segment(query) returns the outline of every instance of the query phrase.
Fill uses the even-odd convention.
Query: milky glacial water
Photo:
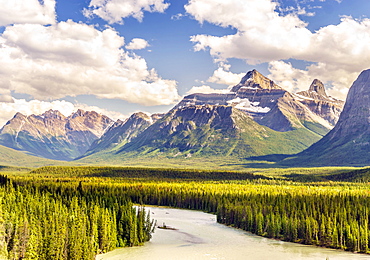
[[[125,259],[144,260],[168,260],[229,259],[234,260],[245,259],[262,260],[266,259],[279,260],[296,260],[300,259],[321,260],[370,259],[370,255],[357,254],[336,250],[279,241],[260,237],[247,232],[222,225],[216,222],[216,216],[209,214],[197,211],[166,208],[146,207],[150,210],[152,218],[156,219],[158,225],[166,224],[178,230],[165,230],[156,228],[155,232],[151,241],[140,247],[126,248],[120,248],[108,253],[97,256],[96,260],[121,260]]]

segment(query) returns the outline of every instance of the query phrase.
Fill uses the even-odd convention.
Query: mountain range
[[[90,149],[81,160],[87,162],[93,162],[101,160],[114,162],[129,158],[147,157],[154,158],[184,158],[182,159],[209,157],[223,158],[227,157],[242,158],[280,153],[291,154],[302,151],[321,138],[335,125],[343,106],[344,102],[327,96],[323,84],[316,79],[307,91],[293,94],[285,90],[255,70],[247,73],[238,84],[225,94],[192,94],[187,96],[172,109],[161,118],[154,120],[145,115],[134,114],[131,118],[124,122],[120,122],[121,129],[137,129],[134,137],[114,125],[96,142],[100,144],[108,144],[107,140],[111,140],[112,136],[116,136],[115,140],[124,140],[120,142],[114,141],[115,145],[107,145],[102,149]],[[142,117],[138,128],[132,126],[137,124],[138,117]]]
[[[102,136],[105,131],[113,122],[109,117],[97,113],[93,111],[87,111],[79,110],[67,117],[55,110],[50,110],[40,115],[32,115],[28,116],[18,113],[10,120],[6,124],[0,131],[0,144],[7,147],[26,152],[29,154],[50,159],[63,160],[71,160],[85,153],[93,142]]]
[[[150,115],[141,112],[135,113],[127,119],[114,121],[93,111],[87,112],[80,110],[67,117],[56,111],[50,110],[41,115],[26,116],[18,113],[0,130],[0,144],[4,146],[46,158],[64,160],[78,159],[78,162],[98,162],[115,163],[128,158],[171,158],[184,159],[209,157],[214,158],[224,158],[229,157],[241,159],[253,156],[260,156],[272,154],[295,154],[304,150],[327,134],[335,125],[343,108],[344,102],[327,96],[323,83],[315,78],[308,90],[294,94],[282,88],[254,69],[247,73],[238,84],[231,88],[229,93],[221,94],[193,94],[186,96],[167,113]]]

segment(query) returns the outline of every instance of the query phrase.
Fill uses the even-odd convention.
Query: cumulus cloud
[[[41,1],[35,0],[0,0],[0,26],[4,26],[17,23],[20,24],[30,23],[39,24],[54,24],[56,20],[55,8],[56,0],[45,0]]]
[[[230,69],[231,65],[227,64],[221,62],[218,69],[214,71],[213,75],[207,80],[208,82],[220,84],[224,84],[229,86],[233,86],[239,83],[241,79],[245,74],[245,73],[236,74],[231,72]]]
[[[293,93],[301,91],[307,90],[314,79],[317,78],[319,79],[319,75],[309,75],[308,71],[297,69],[293,67],[291,63],[282,61],[274,61],[269,63],[269,67],[268,67],[270,74],[268,77],[280,86],[285,89]]]
[[[51,109],[60,111],[63,115],[68,116],[79,109],[86,111],[96,111],[96,112],[107,116],[115,120],[119,119],[123,119],[128,117],[118,112],[111,111],[93,106],[89,106],[85,104],[74,104],[70,102],[64,100],[60,101],[59,100],[50,102],[37,100],[26,101],[25,99],[13,99],[13,103],[5,102],[0,102],[0,109],[2,112],[0,115],[0,128],[18,112],[28,116],[32,114],[39,115]]]
[[[13,103],[4,102],[0,102],[0,109],[2,112],[0,115],[0,128],[9,120],[18,112],[19,112],[25,115],[29,115],[34,114],[38,115],[43,113],[46,111],[51,109],[58,110],[65,115],[69,115],[76,110],[72,103],[64,101],[59,101],[47,102],[36,100],[27,101],[23,99],[13,99]]]
[[[207,82],[225,85],[226,85],[230,86],[226,89],[215,89],[207,85],[198,86],[194,86],[186,93],[188,94],[199,93],[230,93],[230,89],[234,86],[239,83],[242,78],[245,74],[246,73],[243,73],[237,74],[230,71],[231,65],[226,63],[221,62],[218,64],[219,68],[214,71],[212,76],[208,78]]]
[[[87,17],[91,17],[95,15],[105,20],[111,24],[116,23],[123,24],[123,19],[131,16],[135,18],[140,21],[142,21],[144,15],[144,11],[151,12],[163,12],[167,9],[170,4],[163,1],[165,0],[139,0],[141,1],[133,0],[90,0],[89,8],[84,10],[84,15]]]
[[[285,89],[292,92],[297,92],[307,90],[314,79],[319,79],[325,84],[326,92],[330,95],[340,99],[345,100],[349,88],[358,76],[358,72],[349,73],[343,69],[340,69],[335,66],[331,66],[323,63],[313,64],[309,66],[305,70],[294,68],[291,63],[282,61],[274,61],[269,63],[269,69],[270,75],[267,76]]]
[[[129,44],[127,44],[126,49],[135,50],[145,49],[146,48],[150,46],[148,42],[146,40],[139,38],[133,38]]]
[[[200,35],[191,36],[191,40],[195,43],[195,51],[207,50],[218,60],[226,60],[230,58],[244,59],[250,64],[254,64],[292,59],[303,60],[315,63],[306,69],[310,74],[320,69],[333,73],[326,76],[327,80],[347,84],[352,81],[354,73],[358,74],[362,70],[368,68],[370,57],[370,50],[367,45],[370,40],[370,19],[357,20],[351,17],[342,17],[339,24],[325,26],[314,32],[307,29],[307,24],[300,20],[297,12],[286,14],[280,14],[276,11],[278,4],[271,0],[249,0],[245,1],[233,0],[226,1],[220,0],[190,0],[185,7],[186,11],[201,23],[206,21],[224,27],[231,27],[236,29],[236,33],[224,36]],[[335,92],[342,93],[347,91],[341,89],[337,83],[338,88]],[[339,72],[343,73],[338,81]],[[348,89],[350,85],[342,86]]]
[[[5,89],[0,89],[0,102],[13,103],[14,101],[13,99],[10,91]]]
[[[111,28],[100,31],[89,25],[69,21],[61,22],[51,26],[45,26],[34,24],[19,24],[7,27],[0,38],[0,90],[7,91],[11,90],[17,93],[26,93],[39,100],[59,99],[65,96],[74,96],[82,94],[91,94],[101,98],[120,99],[144,105],[167,105],[178,101],[177,83],[172,80],[162,79],[154,69],[148,69],[146,61],[137,55],[126,52],[121,48],[124,44],[124,38],[119,36],[117,32]]]

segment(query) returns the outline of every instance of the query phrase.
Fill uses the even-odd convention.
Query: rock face
[[[126,121],[118,120],[111,126],[108,129],[101,137],[93,142],[89,149],[84,155],[85,156],[96,153],[103,150],[107,150],[111,149],[116,150],[120,149],[122,146],[129,142],[153,123],[159,119],[164,116],[161,114],[154,114],[150,116],[141,112],[132,114]]]
[[[226,94],[193,94],[185,97],[175,108],[179,108],[192,105],[203,105],[207,104],[214,105],[229,105],[243,111],[252,117],[257,122],[274,130],[284,132],[300,128],[306,128],[318,134],[323,136],[334,126],[338,119],[344,102],[327,96],[323,84],[318,80],[314,80],[308,91],[301,92],[296,95],[289,92],[283,89],[257,71],[254,70],[249,72],[242,78],[241,82],[232,88],[230,93]]]
[[[289,161],[286,163],[302,163],[312,165],[370,165],[370,75],[370,70],[364,70],[350,88],[344,108],[335,127],[324,137],[319,141],[306,150],[299,154],[296,158]]]
[[[308,93],[312,93],[313,95],[312,99],[313,98],[318,97],[319,99],[322,98],[326,98],[328,97],[326,93],[324,85],[320,80],[316,79],[315,78],[311,85],[309,89]],[[316,94],[318,95],[315,95]]]
[[[18,112],[0,131],[0,144],[15,149],[25,151],[31,154],[51,159],[64,160],[70,160],[86,152],[94,140],[100,137],[104,132],[113,122],[110,118],[92,111],[86,111],[79,110],[71,115],[66,117],[58,111],[54,110],[50,110],[41,115],[34,115],[26,116]]]

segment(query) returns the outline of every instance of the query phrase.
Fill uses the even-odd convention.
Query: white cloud
[[[335,66],[331,66],[321,63],[310,65],[304,70],[294,68],[291,63],[289,63],[282,61],[274,61],[269,63],[269,70],[271,74],[267,76],[275,81],[279,85],[285,89],[292,92],[297,92],[307,90],[314,79],[320,79],[325,85],[328,95],[333,96],[340,99],[345,100],[349,88],[358,76],[358,72],[349,73],[346,71]]]
[[[57,101],[48,102],[36,100],[27,101],[23,99],[13,99],[13,103],[5,102],[0,102],[0,109],[2,112],[0,115],[0,128],[18,112],[28,116],[32,114],[39,115],[51,109],[60,111],[63,115],[68,116],[79,109],[86,111],[93,111],[107,116],[114,120],[127,118],[128,117],[116,111],[110,111],[93,106],[89,106],[85,104],[74,104],[70,102],[62,100],[62,101],[57,100]]]
[[[370,52],[368,45],[370,41],[370,19],[356,20],[351,17],[342,17],[339,25],[328,25],[314,32],[309,31],[306,24],[298,18],[298,12],[284,15],[276,13],[277,3],[270,0],[248,0],[244,1],[234,0],[225,1],[221,0],[190,0],[185,7],[186,11],[201,23],[206,21],[224,27],[234,27],[237,33],[220,37],[208,35],[195,35],[190,38],[195,43],[194,50],[209,50],[211,55],[218,60],[226,60],[230,58],[244,59],[250,64],[254,64],[292,59],[303,60],[316,63],[307,68],[311,74],[320,68],[332,74],[326,75],[327,81],[339,82],[343,85],[337,84],[337,90],[332,92],[343,93],[351,86],[347,85],[353,78],[353,73],[358,74],[369,66]],[[338,81],[339,72],[343,73]]]
[[[218,64],[219,68],[218,69],[214,71],[212,76],[208,78],[208,82],[230,86],[226,89],[214,89],[211,87],[207,85],[198,86],[194,86],[186,93],[188,94],[199,93],[230,93],[230,88],[238,84],[241,80],[245,73],[241,73],[239,74],[233,73],[230,71],[231,65],[226,63],[221,62]]]
[[[139,38],[133,38],[130,43],[126,46],[126,49],[135,50],[145,49],[146,48],[150,46],[148,42],[146,40]]]
[[[172,14],[171,19],[174,20],[180,20],[185,16],[187,16],[181,13],[177,13],[179,14],[173,15]]]
[[[25,115],[29,115],[34,114],[38,115],[43,113],[46,111],[51,109],[58,110],[65,115],[69,115],[76,110],[73,104],[69,102],[64,101],[60,101],[46,102],[37,100],[27,101],[23,99],[14,99],[13,103],[4,102],[0,102],[0,109],[2,112],[0,115],[0,128],[9,120],[18,112],[19,112]]]
[[[26,93],[39,100],[59,99],[65,96],[74,96],[82,94],[90,94],[102,98],[121,99],[144,105],[167,105],[175,102],[179,99],[175,81],[162,79],[154,69],[148,69],[146,61],[137,55],[123,51],[124,40],[114,29],[110,28],[100,31],[89,25],[68,21],[49,26],[44,26],[35,24],[15,25],[6,28],[0,39],[0,90],[7,91],[11,90],[17,93]]]
[[[13,103],[14,101],[13,99],[10,91],[5,89],[0,89],[0,102]]]
[[[313,6],[307,3],[314,2],[314,0],[310,1],[300,1],[296,0],[295,6],[290,5],[293,3],[286,3],[283,1],[278,1],[278,4],[276,10],[282,15],[293,14],[299,16],[315,16],[315,12],[310,12],[306,10],[319,9],[323,7],[321,6]],[[305,4],[305,7],[300,6]]]
[[[35,0],[0,0],[0,26],[4,26],[17,23],[20,24],[30,23],[39,24],[54,24],[56,19],[55,8],[56,0],[45,0],[41,1]]]
[[[313,78],[308,75],[308,71],[297,69],[293,67],[291,63],[289,63],[282,61],[271,61],[268,68],[270,73],[268,77],[281,87],[293,93],[301,91],[307,90],[314,79],[317,78],[319,79],[319,76]]]
[[[229,90],[227,89],[214,89],[207,85],[204,85],[200,86],[193,86],[187,93],[187,94],[202,93],[207,94],[214,93],[218,93],[222,94],[229,93]]]
[[[163,12],[167,9],[170,4],[163,1],[165,0],[139,0],[141,1],[133,0],[90,0],[89,8],[84,10],[85,17],[90,17],[94,15],[98,16],[107,21],[111,24],[116,23],[123,24],[123,19],[131,16],[135,18],[140,21],[142,21],[144,15],[144,11],[151,12]]]
[[[224,84],[229,86],[233,86],[239,83],[242,78],[245,74],[245,73],[236,74],[229,71],[230,69],[230,65],[221,62],[218,69],[214,71],[213,75],[207,80],[208,82],[220,84]]]

